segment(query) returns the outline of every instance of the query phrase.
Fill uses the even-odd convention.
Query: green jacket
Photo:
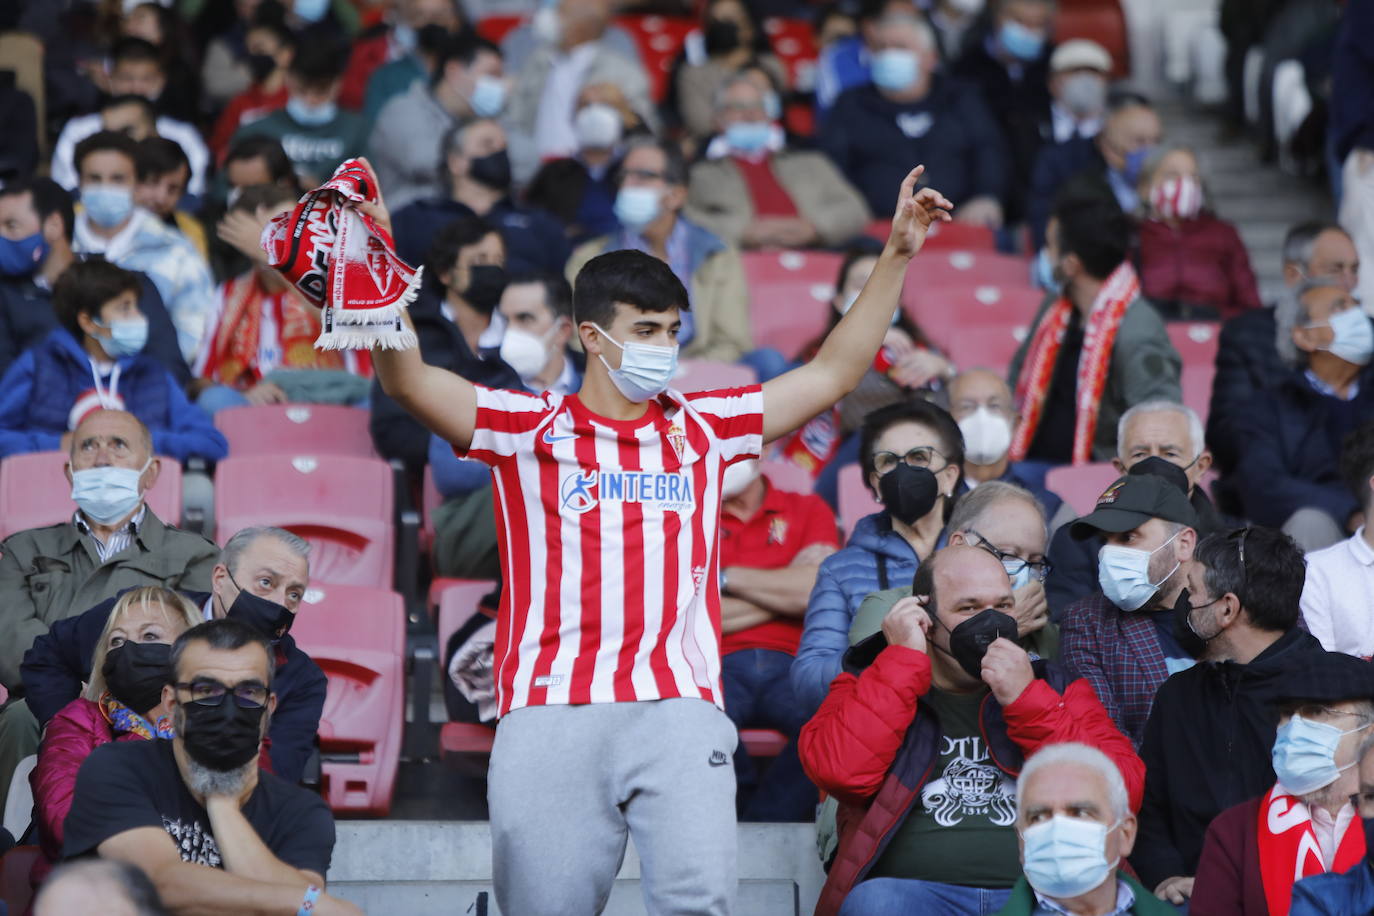
[[[1163,321],[1155,308],[1142,298],[1137,298],[1125,311],[1115,339],[1107,378],[1100,405],[1092,452],[1093,461],[1108,461],[1116,456],[1117,424],[1122,414],[1132,406],[1151,400],[1183,401],[1180,382],[1181,358],[1170,341]],[[1015,354],[1008,375],[1008,381],[1014,392],[1031,341],[1035,332],[1055,298],[1051,296],[1045,299],[1028,333]]]
[[[131,587],[154,584],[172,589],[207,592],[211,590],[211,574],[220,553],[214,544],[198,535],[167,526],[149,509],[131,546],[101,565],[92,536],[80,533],[71,522],[17,532],[0,543],[0,677],[0,682],[12,692],[21,685],[20,662],[35,638],[47,632],[52,622],[79,614]]]
[[[1117,877],[1131,888],[1135,896],[1135,903],[1129,912],[1139,916],[1176,916],[1177,911],[1173,906],[1158,899],[1134,879],[1118,871]],[[1023,875],[1013,887],[1009,901],[994,916],[1032,916],[1036,907],[1036,897],[1026,879]]]
[[[854,644],[880,630],[884,617],[897,601],[912,594],[911,586],[901,586],[873,593],[864,599],[854,617],[849,633],[850,645]],[[1057,659],[1060,641],[1059,630],[1055,623],[1047,623],[1042,629],[1019,641],[1022,648],[1048,660]]]

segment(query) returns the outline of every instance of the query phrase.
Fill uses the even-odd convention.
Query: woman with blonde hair
[[[202,612],[183,596],[162,587],[140,587],[124,592],[115,603],[94,651],[90,679],[81,696],[62,709],[48,723],[40,747],[37,764],[30,777],[42,856],[36,861],[30,877],[36,885],[62,856],[63,824],[70,807],[80,765],[96,747],[112,741],[146,740],[173,737],[171,718],[162,701],[163,686],[171,682],[170,650],[177,636],[204,620]]]

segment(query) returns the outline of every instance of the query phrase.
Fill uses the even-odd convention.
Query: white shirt
[[[1324,807],[1309,807],[1309,813],[1314,834],[1318,844],[1322,863],[1326,871],[1331,871],[1341,839],[1355,818],[1355,811],[1352,805],[1347,801],[1334,818]]]
[[[573,121],[576,98],[582,86],[584,76],[597,54],[601,45],[597,42],[588,42],[573,49],[565,54],[556,53],[553,57],[537,110],[534,136],[537,155],[542,159],[570,156],[576,152],[578,147]]]
[[[1364,658],[1374,657],[1374,550],[1365,539],[1365,529],[1362,525],[1350,539],[1306,555],[1307,573],[1300,604],[1302,615],[1308,629],[1328,651],[1336,651]]]
[[[1094,137],[1100,132],[1103,118],[1099,117],[1085,120],[1081,120],[1056,102],[1051,104],[1051,124],[1054,143],[1063,143],[1077,136],[1088,138]]]
[[[157,136],[175,141],[187,156],[191,171],[186,192],[199,197],[205,193],[210,158],[208,149],[198,131],[191,124],[165,117],[158,117],[154,123]],[[103,129],[103,123],[99,112],[70,119],[63,129],[55,146],[51,166],[51,178],[69,191],[75,191],[79,182],[74,162],[74,155],[77,144]]]

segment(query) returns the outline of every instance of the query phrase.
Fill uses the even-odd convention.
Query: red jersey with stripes
[[[492,467],[504,585],[493,654],[499,715],[527,706],[638,701],[687,697],[704,699],[722,707],[718,546],[722,475],[728,463],[761,456],[763,395],[760,386],[685,394],[669,391],[649,403],[643,418],[618,422],[593,413],[575,396],[535,395],[477,387],[477,422],[467,455]]]

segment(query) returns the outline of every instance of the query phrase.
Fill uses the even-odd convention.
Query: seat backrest
[[[488,580],[447,580],[448,584],[440,594],[437,627],[438,644],[441,670],[444,670],[445,655],[449,638],[479,612],[479,601],[494,590],[495,582]]]
[[[754,370],[741,364],[720,362],[711,360],[682,360],[679,366],[678,374],[672,382],[672,387],[682,392],[691,392],[740,387],[756,384],[757,376]]]
[[[795,358],[801,349],[824,332],[828,326],[832,310],[830,304],[842,255],[831,252],[799,251],[755,251],[742,254],[750,301],[750,324],[755,346],[775,348],[789,358]]]
[[[481,18],[475,25],[475,29],[481,37],[495,44],[499,45],[505,37],[522,23],[527,18],[522,15],[490,15]]]
[[[1024,284],[1006,285],[994,283],[950,284],[910,289],[910,296],[904,300],[904,307],[925,333],[938,345],[946,349],[953,348],[955,339],[971,329],[998,328],[1011,333],[1017,328],[1029,329],[1044,298],[1043,292]]]
[[[1118,0],[1061,0],[1056,14],[1054,41],[1056,45],[1075,38],[1084,38],[1092,40],[1103,46],[1111,55],[1113,64],[1112,77],[1117,78],[1129,77],[1131,73],[1130,47],[1125,14]]]
[[[782,491],[805,494],[813,493],[814,479],[810,471],[791,461],[783,460],[766,460],[761,463],[762,473],[773,486]]]
[[[1089,513],[1094,509],[1097,500],[1109,485],[1121,475],[1110,462],[1055,467],[1049,471],[1045,479],[1046,488],[1059,496],[1081,516]]]
[[[774,17],[766,20],[764,26],[774,52],[786,69],[788,85],[796,90],[804,92],[814,89],[816,63],[819,56],[811,23],[808,19]]]
[[[65,476],[66,452],[53,451],[13,455],[0,462],[0,539],[18,531],[60,523],[69,520],[76,509],[70,497],[71,487]],[[160,457],[158,478],[146,496],[146,503],[158,518],[171,525],[180,525],[182,511],[182,467],[175,458]]]
[[[1184,367],[1205,366],[1214,367],[1219,344],[1220,325],[1216,322],[1172,322],[1166,325],[1167,332],[1171,342],[1180,355]]]
[[[674,61],[682,49],[688,34],[697,27],[697,21],[691,18],[654,15],[624,15],[616,18],[616,24],[630,32],[636,40],[644,67],[649,80],[651,97],[654,102],[662,102],[667,93],[668,82]]]
[[[945,249],[962,249],[978,252],[996,252],[996,233],[988,227],[962,222],[937,222],[932,224],[922,247],[923,252]],[[865,234],[884,243],[889,237],[891,229],[891,220],[873,220],[866,229]]]
[[[222,543],[235,532],[250,525],[276,525],[306,538],[312,545],[310,564],[312,581],[391,588],[394,565],[394,479],[391,467],[379,459],[337,455],[298,454],[230,457],[217,464],[215,510],[218,542]]]
[[[1009,327],[971,327],[946,336],[943,341],[936,340],[947,356],[961,371],[976,368],[987,368],[1005,377],[1018,348],[1028,332],[1025,325]]]
[[[341,454],[376,458],[369,430],[369,412],[360,408],[330,405],[288,404],[237,407],[221,410],[215,414],[214,423],[229,441],[230,453],[237,457],[260,454],[300,454],[304,449],[314,454]]]
[[[882,508],[875,500],[874,496],[865,483],[863,470],[858,463],[845,466],[840,470],[838,478],[838,501],[840,526],[846,542],[853,532],[858,521]]]

